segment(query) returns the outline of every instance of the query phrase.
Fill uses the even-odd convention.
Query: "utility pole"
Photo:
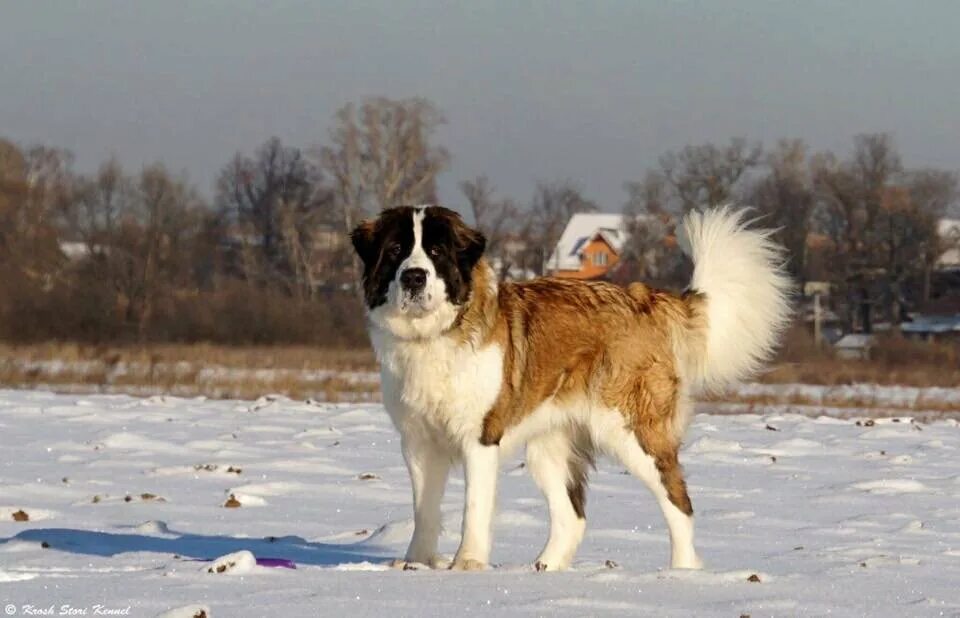
[[[822,318],[821,295],[818,291],[814,296],[813,314],[814,320],[814,333],[815,345],[818,349],[822,347]]]

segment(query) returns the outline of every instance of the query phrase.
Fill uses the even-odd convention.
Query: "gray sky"
[[[477,1],[460,3],[329,1],[116,1],[0,0],[0,134],[25,144],[41,142],[74,150],[80,171],[92,170],[113,152],[131,169],[158,159],[188,174],[209,195],[217,172],[237,149],[249,151],[274,133],[292,145],[309,146],[324,140],[334,111],[344,103],[371,95],[428,97],[443,110],[449,122],[439,139],[453,154],[453,166],[441,178],[441,200],[456,207],[462,203],[456,182],[486,172],[502,194],[527,202],[538,179],[574,178],[606,210],[619,210],[624,200],[623,181],[639,177],[667,149],[739,135],[769,143],[781,136],[802,137],[814,147],[846,152],[854,133],[892,131],[908,164],[960,169],[960,1],[811,0],[554,2]]]

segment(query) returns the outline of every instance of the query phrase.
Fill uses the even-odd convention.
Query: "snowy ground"
[[[786,616],[805,615],[960,616],[960,427],[955,419],[920,424],[904,419],[811,418],[756,406],[752,415],[697,415],[683,457],[698,518],[698,546],[708,566],[702,573],[666,570],[669,548],[661,517],[641,484],[606,462],[592,479],[588,508],[589,530],[572,572],[537,574],[529,565],[546,537],[545,509],[535,487],[516,462],[505,466],[492,571],[477,573],[385,570],[381,563],[402,553],[412,528],[407,481],[397,439],[377,404],[322,404],[263,399],[256,402],[0,391],[0,602],[17,615],[26,615],[28,606],[60,613],[62,605],[94,616],[97,609],[149,617],[183,607],[172,615],[247,616],[569,615]],[[463,485],[458,476],[447,490],[444,551],[455,550]],[[298,569],[255,567],[246,553],[216,563],[196,562],[245,550],[261,558],[293,559]]]

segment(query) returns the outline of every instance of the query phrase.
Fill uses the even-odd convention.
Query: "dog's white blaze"
[[[400,278],[403,272],[410,268],[422,268],[427,274],[425,287],[422,293],[422,303],[425,310],[430,311],[438,307],[441,303],[446,302],[446,285],[442,278],[438,276],[434,263],[427,254],[423,239],[423,222],[425,214],[424,209],[415,209],[412,215],[414,241],[410,255],[400,264],[394,282],[403,293],[400,283]]]
[[[435,266],[427,254],[423,244],[423,221],[425,214],[421,207],[413,211],[412,217],[414,240],[411,252],[398,267],[395,277],[389,284],[387,294],[387,302],[369,311],[369,316],[373,324],[400,339],[422,339],[436,337],[451,327],[458,315],[458,308],[448,301],[445,281],[437,274]],[[403,290],[400,280],[403,271],[409,268],[422,268],[426,273],[426,284],[419,301],[415,301]]]
[[[412,217],[414,241],[411,253],[401,264],[398,270],[398,279],[403,270],[415,267],[424,268],[430,274],[436,276],[435,270],[432,262],[429,258],[423,246],[423,226],[424,212],[421,208],[413,211]]]

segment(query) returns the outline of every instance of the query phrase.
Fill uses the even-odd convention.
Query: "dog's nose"
[[[421,268],[408,268],[401,273],[400,280],[403,288],[408,291],[415,292],[424,288],[427,280],[427,273],[425,269]]]

